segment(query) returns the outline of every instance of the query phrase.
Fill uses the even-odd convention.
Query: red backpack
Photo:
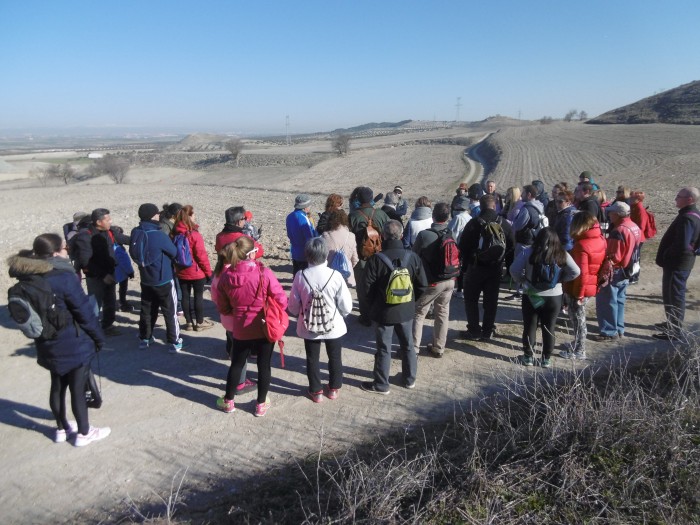
[[[429,271],[432,282],[436,282],[448,280],[457,277],[460,272],[460,266],[459,251],[451,232],[448,227],[443,230],[437,230],[430,228],[428,230],[434,233],[438,236],[436,252],[431,259]]]
[[[654,237],[657,233],[657,229],[655,219],[655,215],[650,211],[647,206],[646,210],[648,217],[647,225],[643,233],[646,239],[650,239]]]
[[[289,325],[289,317],[285,309],[284,310],[272,295],[265,294],[263,305],[263,316],[262,320],[263,326],[263,330],[268,341],[274,343],[279,343],[280,351],[281,367],[284,368],[284,341],[282,340]],[[261,265],[260,270],[260,279],[256,295],[263,294],[264,274],[264,269]]]

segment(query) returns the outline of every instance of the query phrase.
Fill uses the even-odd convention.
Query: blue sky
[[[461,97],[460,120],[478,120],[497,114],[534,120],[548,114],[559,119],[570,109],[584,110],[591,116],[700,78],[700,1],[615,0],[582,2],[509,0],[459,1],[225,1],[64,1],[0,0],[0,129],[120,127],[249,133],[285,133],[285,115],[289,115],[291,133],[327,130],[380,121],[456,119],[457,97]]]

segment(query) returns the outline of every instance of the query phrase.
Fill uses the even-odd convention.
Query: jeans
[[[111,284],[106,284],[102,278],[86,277],[86,281],[88,294],[94,296],[98,306],[102,311],[101,327],[104,329],[113,325],[116,315],[116,282]]]
[[[152,337],[153,331],[158,315],[159,307],[162,312],[166,326],[167,342],[173,344],[177,343],[180,334],[177,313],[175,309],[176,297],[173,282],[172,281],[160,286],[152,286],[141,284],[141,306],[139,322],[139,338],[142,340],[148,340]]]
[[[626,293],[629,282],[624,276],[621,269],[616,269],[611,285],[601,288],[596,298],[596,312],[600,335],[613,336],[623,335],[625,330],[624,323],[624,312],[626,300]]]
[[[432,343],[434,352],[442,354],[445,348],[449,323],[450,303],[455,283],[454,279],[439,282],[434,285],[424,289],[422,294],[416,301],[416,306],[413,329],[413,343],[416,354],[418,354],[421,341],[424,321],[431,304],[434,304],[434,327]]]
[[[322,392],[322,386],[320,376],[320,351],[321,343],[324,342],[328,358],[329,382],[328,384],[330,389],[338,389],[342,387],[343,376],[341,351],[342,349],[341,338],[330,339],[304,340],[306,355],[307,376],[309,383],[309,392],[314,393]]]
[[[583,297],[583,305],[579,305],[577,299],[571,296],[568,296],[569,302],[569,318],[572,324],[574,335],[574,339],[572,345],[572,352],[577,353],[585,353],[585,343],[587,335],[586,314],[586,306],[589,300],[589,297]]]
[[[409,385],[415,382],[417,370],[417,356],[413,344],[412,335],[413,319],[405,322],[391,325],[376,324],[375,333],[377,344],[377,351],[375,355],[374,376],[374,383],[377,390],[388,392],[391,361],[391,348],[394,330],[399,340],[400,346],[399,354],[402,362],[402,372],[404,384]]]
[[[542,336],[542,355],[544,359],[549,359],[553,351],[555,344],[556,319],[561,309],[562,299],[562,295],[550,296],[543,296],[544,304],[536,309],[532,304],[529,297],[525,294],[522,299],[523,331],[522,341],[524,354],[529,357],[533,356],[536,339],[538,324],[541,324]]]
[[[683,324],[685,312],[685,298],[687,281],[690,274],[690,270],[668,270],[664,268],[662,276],[662,294],[665,313],[670,330],[675,335],[679,335]]]
[[[464,300],[468,331],[472,334],[479,335],[489,335],[493,333],[497,311],[501,274],[501,265],[491,267],[470,266],[464,276]],[[483,323],[480,327],[479,298],[483,291]]]

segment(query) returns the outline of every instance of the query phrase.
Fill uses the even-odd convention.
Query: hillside
[[[593,119],[587,121],[587,124],[643,124],[658,123],[696,125],[700,124],[700,81],[694,81],[675,88],[643,99],[639,101],[605,113]]]

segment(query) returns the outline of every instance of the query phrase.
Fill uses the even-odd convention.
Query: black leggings
[[[232,361],[227,376],[226,393],[225,397],[229,400],[233,400],[236,392],[236,387],[240,382],[241,373],[252,350],[257,350],[258,386],[258,391],[257,402],[262,403],[266,401],[271,381],[271,358],[275,344],[263,339],[243,340],[233,339],[232,348]]]
[[[71,394],[71,405],[72,411],[78,425],[78,430],[82,435],[87,435],[90,427],[88,416],[88,409],[85,396],[85,387],[87,366],[83,365],[63,375],[51,371],[51,383],[49,403],[52,412],[56,421],[58,429],[69,429],[66,411],[65,395],[67,388],[70,388]]]
[[[185,318],[187,323],[193,324],[193,319],[198,324],[203,323],[203,296],[205,279],[191,280],[184,280],[180,279],[180,283],[182,290],[182,298],[181,300]],[[194,302],[191,301],[191,293],[194,292]]]
[[[528,296],[524,294],[522,300],[523,330],[522,342],[524,354],[528,356],[532,357],[536,341],[536,335],[539,321],[542,333],[542,352],[543,358],[548,359],[551,357],[555,344],[556,319],[561,309],[562,301],[562,295],[550,296],[543,296],[544,304],[535,310]]]

